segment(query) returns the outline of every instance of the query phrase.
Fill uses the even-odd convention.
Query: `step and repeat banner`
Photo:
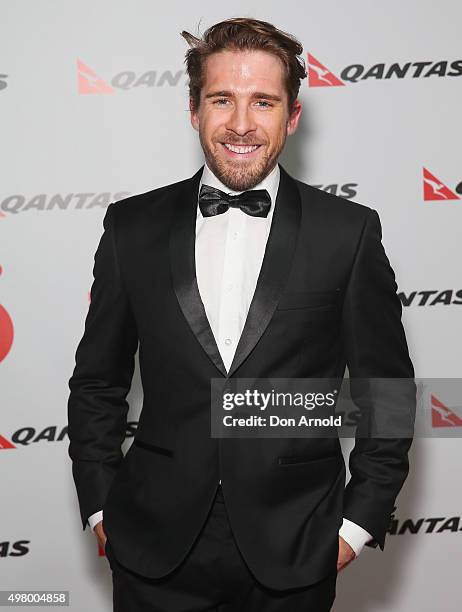
[[[446,396],[444,380],[461,377],[462,287],[461,269],[462,169],[460,153],[462,88],[461,3],[453,1],[327,2],[235,2],[223,7],[208,0],[198,5],[172,1],[164,5],[147,0],[79,2],[4,0],[0,7],[0,169],[0,476],[0,589],[69,591],[71,610],[112,610],[110,567],[91,530],[82,531],[68,453],[67,416],[68,385],[88,306],[94,254],[103,229],[102,220],[108,203],[189,177],[204,163],[198,137],[190,124],[184,56],[188,47],[180,32],[202,33],[209,25],[230,17],[245,16],[266,20],[297,37],[303,44],[308,76],[301,84],[302,117],[297,133],[288,138],[280,163],[294,177],[340,197],[376,208],[382,221],[383,243],[395,273],[403,308],[403,320],[417,377],[433,380],[421,388],[434,435],[413,441],[410,476],[398,498],[384,551],[368,548],[339,575],[335,610],[362,612],[457,612],[461,598],[462,497],[459,470],[462,459],[462,397]],[[129,398],[130,408],[124,451],[131,445],[143,397],[137,368]],[[343,441],[346,458],[353,442]]]

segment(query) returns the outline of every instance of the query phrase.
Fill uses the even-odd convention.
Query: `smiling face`
[[[241,191],[251,189],[263,180],[274,167],[283,148],[287,136],[295,132],[301,112],[301,105],[297,98],[291,116],[288,110],[288,96],[284,82],[284,68],[281,60],[273,54],[261,50],[243,51],[231,51],[227,50],[209,55],[205,64],[204,84],[201,91],[199,108],[194,109],[190,99],[191,123],[198,133],[207,164],[212,171],[230,190]]]

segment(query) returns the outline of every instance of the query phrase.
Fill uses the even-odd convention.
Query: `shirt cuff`
[[[96,524],[103,519],[103,511],[101,510],[97,512],[88,517],[88,523],[91,529],[93,530]]]
[[[343,522],[338,534],[351,546],[357,556],[358,556],[367,542],[373,539],[373,536],[363,528],[349,519],[343,518]]]

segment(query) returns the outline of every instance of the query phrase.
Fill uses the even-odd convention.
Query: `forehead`
[[[206,59],[204,70],[204,90],[208,92],[212,89],[234,90],[243,92],[254,90],[260,90],[270,93],[277,92],[284,88],[284,71],[282,61],[275,55],[267,52],[258,50],[236,51],[227,50],[212,54]]]

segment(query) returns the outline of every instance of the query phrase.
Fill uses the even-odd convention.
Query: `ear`
[[[199,120],[197,111],[194,106],[192,97],[189,98],[189,103],[190,117],[191,123],[194,129],[198,131],[199,129]]]
[[[287,135],[291,135],[296,131],[302,110],[302,106],[298,98],[294,101],[294,106],[287,125]]]

